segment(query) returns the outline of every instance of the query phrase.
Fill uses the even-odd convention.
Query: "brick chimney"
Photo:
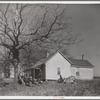
[[[84,54],[82,54],[82,60],[84,60]]]

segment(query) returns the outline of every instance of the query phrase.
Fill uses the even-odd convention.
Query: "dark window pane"
[[[79,72],[76,72],[76,75],[79,76],[80,75]]]
[[[60,68],[57,69],[57,74],[60,75]]]

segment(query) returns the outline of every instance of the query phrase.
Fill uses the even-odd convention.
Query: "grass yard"
[[[0,95],[2,96],[6,96],[4,95],[9,96],[100,96],[100,80],[93,80],[91,81],[77,81],[76,84],[66,83],[67,84],[62,83],[58,83],[55,81],[44,82],[44,83],[37,85],[32,85],[31,87],[25,86],[20,85],[16,83],[12,83],[8,84],[6,82],[5,86],[3,82],[0,86]]]

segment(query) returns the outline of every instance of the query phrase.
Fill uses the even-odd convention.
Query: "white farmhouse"
[[[67,78],[71,76],[75,76],[76,79],[82,79],[89,80],[93,79],[93,70],[94,66],[88,61],[86,60],[74,59],[65,57],[61,52],[57,52],[53,54],[44,59],[43,59],[38,62],[33,66],[32,65],[31,71],[32,73],[31,74],[33,78],[38,78],[39,72],[40,74],[40,70],[41,68],[42,76],[42,80],[58,80],[60,75],[62,75],[63,78]]]

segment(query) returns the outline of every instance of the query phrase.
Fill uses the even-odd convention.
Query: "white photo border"
[[[76,100],[80,99],[78,100],[83,99],[81,100],[86,99],[94,99],[92,100],[96,99],[100,99],[100,96],[0,96],[0,99],[76,99]],[[99,0],[97,1],[0,1],[0,3],[6,3],[4,4],[9,3],[22,3],[26,4],[24,3],[38,4],[100,4],[100,1]]]

